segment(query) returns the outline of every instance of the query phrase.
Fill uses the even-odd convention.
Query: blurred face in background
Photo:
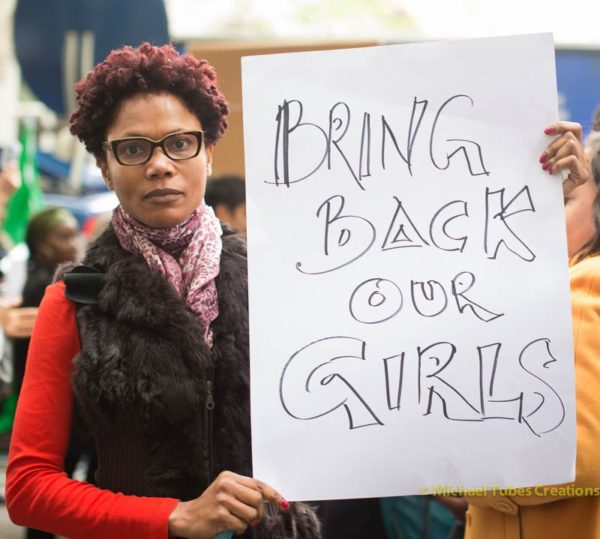
[[[225,204],[217,204],[214,208],[215,214],[219,220],[229,225],[240,232],[245,233],[247,228],[246,219],[246,203],[240,203],[233,211]]]
[[[238,205],[233,213],[232,226],[236,229],[241,232],[246,232],[247,225],[246,224],[246,203]]]
[[[74,262],[79,258],[82,245],[81,236],[77,222],[74,218],[68,217],[56,223],[48,232],[37,248],[38,256],[43,259],[46,263],[53,264],[59,264],[65,262]]]

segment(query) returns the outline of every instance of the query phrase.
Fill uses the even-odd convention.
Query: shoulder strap
[[[101,272],[90,266],[81,265],[75,267],[69,272],[64,274],[64,280],[66,287],[65,296],[76,303],[87,305],[98,303],[98,295],[104,284],[105,280],[106,274]]]

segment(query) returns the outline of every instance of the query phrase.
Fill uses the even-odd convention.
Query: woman
[[[600,399],[600,365],[598,358],[600,343],[600,197],[596,195],[593,205],[594,225],[593,236],[572,258],[570,272],[575,362],[577,451],[576,462],[576,477],[574,483],[566,486],[575,487],[554,492],[558,495],[542,495],[534,489],[530,496],[510,496],[490,495],[469,498],[469,509],[466,516],[466,539],[561,539],[565,538],[594,539],[600,536],[600,466],[597,443],[600,438]],[[564,185],[565,197],[575,196],[578,190],[594,184],[588,159],[581,145],[581,127],[577,124],[559,123],[549,127],[549,134],[559,134],[540,157],[543,168],[552,172],[568,168],[571,173]],[[589,488],[596,491],[594,496],[577,494],[576,488]],[[594,166],[600,165],[596,156]],[[572,227],[567,220],[568,232]]]
[[[224,229],[203,201],[206,179],[211,171],[213,147],[226,129],[227,104],[217,87],[215,71],[205,62],[177,53],[171,46],[157,47],[145,44],[137,48],[125,47],[112,53],[76,86],[79,107],[71,117],[71,132],[80,138],[96,159],[105,180],[120,200],[109,227],[91,246],[83,263],[101,273],[101,285],[76,305],[65,297],[65,284],[62,280],[49,287],[40,308],[14,428],[7,473],[7,505],[13,521],[74,538],[209,538],[221,533],[260,538],[318,538],[319,524],[310,508],[302,504],[289,504],[271,487],[251,477],[246,252],[243,238]],[[82,415],[95,440],[98,452],[97,487],[67,479],[61,471],[73,410]],[[68,296],[81,300],[80,291],[67,290]]]

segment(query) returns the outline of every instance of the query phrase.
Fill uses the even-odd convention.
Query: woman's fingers
[[[169,517],[169,532],[171,536],[188,537],[192,539],[209,539],[224,530],[231,530],[237,535],[243,534],[248,526],[255,526],[261,521],[264,515],[264,501],[273,501],[283,507],[281,502],[283,498],[270,487],[259,481],[230,472],[226,471],[219,474],[199,498],[186,502],[179,502]]]
[[[262,502],[257,506],[249,505],[235,498],[232,498],[225,503],[230,514],[239,520],[246,526],[255,526],[262,520],[262,516],[264,513],[262,509]]]
[[[546,127],[544,131],[547,135],[560,135],[569,132],[573,134],[577,139],[581,141],[582,137],[582,128],[580,124],[576,122],[559,121],[552,124]]]
[[[552,142],[550,142],[542,154],[539,160],[543,169],[551,174],[563,171],[563,192],[566,197],[572,190],[586,182],[591,178],[591,167],[587,156],[581,144],[582,134],[582,129],[580,124],[572,122],[557,122],[547,127],[544,131],[547,135],[555,136]]]
[[[290,506],[282,495],[270,486],[259,480],[242,476],[238,476],[241,482],[250,488],[259,491],[263,500],[274,504],[285,510]]]
[[[288,509],[289,505],[285,498],[274,489],[265,483],[258,480],[255,480],[264,500],[272,503],[278,506],[283,509]]]
[[[251,488],[242,483],[236,481],[226,493],[228,498],[223,497],[222,501],[231,513],[248,524],[253,525],[257,524],[262,520],[264,513],[262,493],[255,488]]]
[[[565,131],[556,138],[546,147],[539,160],[544,170],[551,170],[557,159],[566,155],[575,154],[582,150],[580,141],[572,131]]]
[[[248,522],[238,517],[233,513],[229,512],[223,519],[224,525],[222,531],[229,530],[233,531],[235,535],[242,535],[246,530],[248,526]]]
[[[264,501],[269,502],[279,506],[283,509],[287,509],[288,503],[277,491],[262,481],[229,472],[222,472],[217,478],[214,483],[217,501],[221,507],[236,518],[243,522],[245,526],[249,525],[253,526],[258,524],[264,516]]]

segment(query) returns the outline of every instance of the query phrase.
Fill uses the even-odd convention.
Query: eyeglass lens
[[[138,138],[125,139],[117,142],[116,149],[116,156],[121,163],[129,165],[141,164],[148,160],[155,146],[161,146],[168,157],[174,160],[188,159],[195,156],[198,152],[200,141],[196,135],[189,133],[179,133],[168,136],[160,142],[154,143],[146,139]]]

